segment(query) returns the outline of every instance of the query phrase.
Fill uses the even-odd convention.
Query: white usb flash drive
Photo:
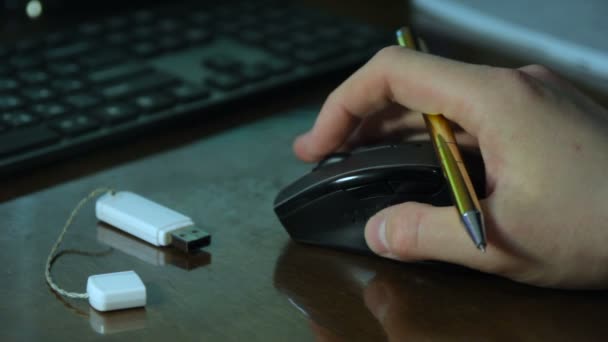
[[[170,245],[187,252],[196,250],[209,244],[211,238],[209,234],[203,230],[194,226],[194,222],[189,217],[131,192],[122,191],[120,192],[108,193],[100,197],[96,203],[96,215],[98,219],[156,246],[166,246]]]

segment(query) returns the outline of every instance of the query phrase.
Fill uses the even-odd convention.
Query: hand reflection
[[[593,302],[606,302],[606,294],[556,291],[523,286],[491,278],[479,278],[475,276],[421,272],[415,271],[399,276],[385,274],[372,280],[363,292],[364,303],[383,328],[389,341],[480,341],[495,340],[514,341],[537,340],[596,340],[598,336],[606,336],[607,331],[600,322],[606,310],[599,309]]]
[[[551,290],[522,285],[500,278],[442,264],[405,264],[297,244],[289,244],[277,261],[274,276],[275,286],[288,297],[292,305],[305,315],[299,316],[310,328],[317,341],[421,341],[432,340],[493,341],[550,340],[579,341],[604,340],[608,333],[608,327],[604,323],[608,310],[608,292],[582,292]]]
[[[410,284],[406,287],[396,279],[382,277],[374,279],[365,289],[363,295],[365,304],[383,328],[389,341],[453,340],[488,339],[491,335],[480,334],[478,324],[480,319],[478,315],[480,310],[474,303],[468,304],[460,302],[454,302],[454,298],[445,303],[442,297],[445,295],[439,288],[434,295],[423,287],[430,285],[423,280],[418,286]]]

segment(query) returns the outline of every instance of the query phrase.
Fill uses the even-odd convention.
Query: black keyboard
[[[135,11],[84,23],[72,28],[0,46],[0,130],[0,176],[62,157],[84,152],[93,147],[175,120],[225,106],[256,94],[269,94],[278,89],[322,76],[337,70],[352,68],[362,64],[387,42],[390,35],[359,23],[283,2],[249,1],[223,1],[212,5],[208,3]]]

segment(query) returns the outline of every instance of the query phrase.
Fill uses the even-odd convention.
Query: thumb
[[[493,247],[489,240],[486,253],[479,251],[470,239],[466,232],[455,207],[436,207],[426,204],[410,202],[383,209],[369,220],[365,229],[365,237],[368,245],[375,253],[388,258],[404,261],[431,260],[442,261],[461,265],[492,273],[502,273],[501,265],[505,265],[509,258],[502,252]]]

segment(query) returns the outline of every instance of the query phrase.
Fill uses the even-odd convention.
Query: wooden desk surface
[[[0,341],[87,341],[91,340],[186,341],[406,341],[444,340],[449,341],[598,341],[607,339],[608,294],[604,292],[576,292],[541,289],[462,269],[401,263],[291,243],[271,209],[277,191],[311,168],[295,159],[291,152],[292,137],[308,128],[314,119],[315,111],[289,111],[306,103],[318,105],[335,80],[307,98],[300,96],[253,107],[243,106],[221,123],[189,127],[152,137],[138,137],[129,142],[0,182],[2,232],[0,239],[0,281]],[[142,243],[96,221],[92,205],[85,207],[66,236],[62,254],[52,270],[56,281],[67,290],[84,291],[87,275],[133,269],[145,282],[149,296],[146,308],[101,314],[90,308],[85,300],[68,300],[54,294],[45,284],[43,273],[46,256],[74,205],[91,190],[102,185],[133,191],[185,213],[214,235],[212,243],[202,254],[188,256]],[[267,115],[279,111],[285,114]]]

